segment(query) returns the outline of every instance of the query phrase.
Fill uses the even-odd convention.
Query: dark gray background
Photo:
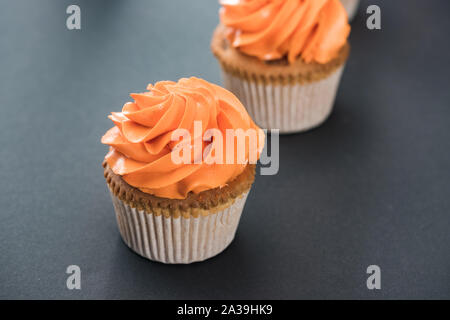
[[[120,239],[101,166],[107,147],[100,144],[100,138],[113,124],[106,118],[110,111],[120,111],[130,92],[143,91],[148,83],[194,75],[220,84],[220,69],[209,49],[210,36],[218,20],[218,3],[212,0],[106,1],[25,1],[2,1],[0,13],[0,179],[0,298],[144,298],[148,299],[197,298],[450,298],[450,133],[449,53],[450,2],[442,0],[363,1],[351,34],[352,52],[343,78],[333,114],[323,126],[308,133],[281,137],[279,174],[275,176],[258,176],[248,200],[235,241],[225,252],[206,262],[183,266],[171,266],[148,261],[131,252]],[[382,7],[382,31],[370,31],[365,28],[365,9],[369,3]],[[82,12],[82,31],[68,31],[65,25],[67,5],[80,4]],[[366,267],[372,264],[380,265],[382,272],[382,290],[370,292],[366,287]],[[82,290],[67,291],[65,269],[70,264],[80,265],[82,272]]]

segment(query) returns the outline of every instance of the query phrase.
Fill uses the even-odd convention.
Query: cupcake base
[[[204,216],[192,217],[186,218],[182,216],[177,217],[152,214],[132,207],[111,193],[112,200],[114,205],[119,230],[122,238],[128,247],[138,254],[151,260],[171,264],[186,264],[204,260],[212,257],[223,251],[233,241],[248,192],[239,197],[228,207],[220,211]]]
[[[340,0],[347,12],[347,13],[349,20],[349,21],[353,20],[357,12],[360,0]]]
[[[153,261],[175,264],[185,264],[205,260],[222,252],[231,242],[234,238],[243,208],[255,176],[255,165],[251,164],[247,165],[242,173],[222,187],[215,188],[198,193],[189,193],[185,199],[172,199],[158,197],[144,192],[130,185],[120,176],[114,173],[105,160],[103,161],[104,174],[112,199],[119,231],[126,245],[138,254]]]
[[[257,124],[263,128],[272,129],[279,129],[281,133],[290,133],[306,131],[320,125],[327,119],[331,112],[342,73],[344,69],[344,64],[327,77],[321,80],[309,83],[293,83],[284,85],[249,81],[240,78],[224,70],[223,72],[224,86],[234,93],[246,107],[249,113]]]

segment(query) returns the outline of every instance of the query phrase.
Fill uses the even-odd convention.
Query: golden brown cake
[[[125,182],[120,175],[115,174],[108,165],[106,161],[103,162],[104,171],[104,175],[111,193],[117,198],[130,207],[143,211],[148,214],[153,214],[157,216],[162,215],[167,218],[172,217],[177,218],[182,217],[186,218],[204,216],[216,213],[231,206],[236,200],[248,193],[253,183],[255,175],[255,165],[249,164],[242,173],[232,180],[225,186],[203,191],[199,193],[189,193],[185,199],[175,199],[158,197],[148,193],[143,192]]]

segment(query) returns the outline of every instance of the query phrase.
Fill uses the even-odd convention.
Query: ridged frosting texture
[[[227,26],[227,37],[231,45],[244,53],[262,60],[274,60],[286,57],[291,64],[300,57],[307,63],[316,62],[324,64],[335,58],[347,40],[350,30],[346,11],[339,0],[221,0],[220,18],[223,25]]]
[[[264,143],[264,133],[254,123],[239,100],[229,91],[204,80],[193,78],[181,78],[178,82],[163,81],[148,85],[147,92],[130,94],[134,101],[125,104],[121,112],[114,112],[108,117],[116,124],[102,138],[102,143],[109,145],[111,149],[104,158],[114,173],[121,176],[129,184],[144,192],[165,198],[183,199],[191,192],[198,193],[206,190],[224,186],[244,171],[247,164],[236,160],[238,152],[234,152],[235,160],[232,164],[213,163],[204,161],[221,147],[225,159],[227,149],[226,138],[220,147],[215,138],[210,141],[203,141],[204,132],[209,129],[219,129],[225,138],[227,129],[256,130],[258,138],[256,146],[248,141],[244,144],[246,161],[248,161],[250,148],[257,148],[258,158]],[[173,141],[172,134],[177,129],[186,129],[191,135],[190,145],[194,145],[194,140],[200,141],[201,147],[200,153],[192,150],[192,160],[198,159],[189,163],[178,163],[173,161],[172,152],[179,152],[180,141]],[[194,129],[196,123],[201,123],[201,136]]]

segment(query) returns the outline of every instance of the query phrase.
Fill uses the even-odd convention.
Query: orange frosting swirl
[[[254,123],[239,100],[230,92],[218,86],[197,78],[181,78],[178,82],[168,81],[161,81],[147,87],[148,92],[130,94],[134,101],[125,104],[121,113],[114,112],[108,117],[116,124],[102,138],[102,143],[109,145],[110,150],[105,159],[115,174],[121,175],[126,182],[144,192],[165,198],[184,199],[190,191],[196,193],[206,190],[224,186],[244,171],[249,159],[250,148],[256,147],[258,158],[264,143],[264,133]],[[257,134],[256,146],[245,140],[245,162],[235,161],[231,163],[208,163],[204,160],[215,152],[213,146],[217,141],[214,137],[206,142],[204,135],[207,129],[219,129],[225,138],[227,129],[255,130]],[[172,158],[172,152],[179,152],[178,146],[182,141],[173,141],[172,134],[177,129],[186,129],[190,134],[192,146],[197,138],[200,142],[201,154],[200,161],[187,163],[175,163]],[[201,123],[201,137],[195,130],[195,123]],[[224,155],[227,150],[226,138],[222,144]],[[191,157],[198,159],[199,154],[194,151]],[[234,149],[234,156],[236,160],[238,150]],[[221,148],[218,143],[214,148]]]
[[[220,11],[221,23],[229,28],[227,36],[232,46],[249,55],[257,57],[262,60],[273,60],[287,57],[289,62],[293,63],[299,55],[307,63],[314,61],[324,64],[336,57],[339,51],[346,42],[350,29],[346,12],[339,0],[221,0],[222,7]]]

